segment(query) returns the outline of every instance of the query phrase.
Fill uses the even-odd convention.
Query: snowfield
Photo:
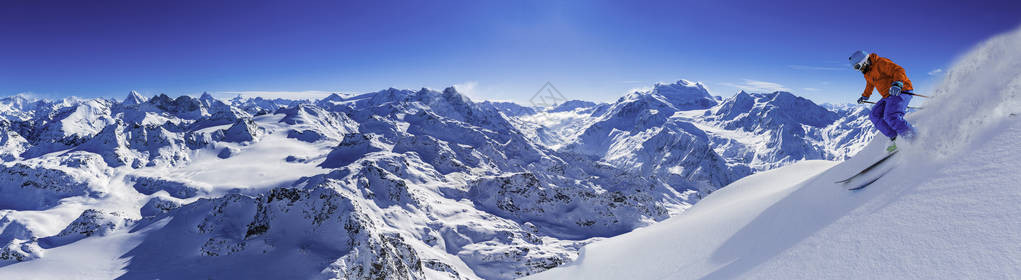
[[[804,162],[749,176],[713,193],[681,215],[633,232],[587,245],[576,261],[526,279],[1021,279],[1021,206],[1021,66],[1021,29],[983,42],[956,62],[922,111],[909,114],[908,118],[921,132],[915,143],[901,145],[901,151],[867,179],[880,178],[865,189],[849,192],[846,185],[834,182],[850,176],[881,157],[888,140],[877,138],[854,157],[838,164],[827,162]]]

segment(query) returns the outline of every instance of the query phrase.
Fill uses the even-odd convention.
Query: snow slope
[[[926,104],[926,109],[907,116],[919,129],[919,139],[913,144],[901,144],[902,150],[884,170],[889,172],[865,190],[849,191],[835,181],[851,175],[881,156],[888,140],[877,138],[855,157],[827,169],[833,163],[805,162],[746,177],[702,200],[683,214],[649,227],[588,245],[576,261],[527,279],[967,279],[1021,279],[1021,215],[1021,118],[1021,34],[1019,30],[985,41],[960,59],[933,93],[936,97]]]

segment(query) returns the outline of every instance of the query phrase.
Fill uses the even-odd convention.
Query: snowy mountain
[[[695,187],[704,195],[750,174],[810,159],[843,160],[862,149],[872,136],[865,106],[829,109],[787,92],[759,93],[742,92],[718,102],[701,84],[681,80],[672,84],[657,84],[650,90],[631,93],[612,104],[578,103],[567,102],[563,105],[533,114],[512,117],[514,124],[534,141],[567,153],[576,154],[642,174],[651,174],[663,179],[673,186]]]
[[[731,158],[739,158],[740,162],[758,170],[771,169],[794,161],[810,159],[841,160],[853,155],[867,143],[871,125],[867,117],[868,112],[867,107],[861,106],[843,110],[831,111],[808,100],[786,92],[751,94],[742,91],[733,97],[726,99],[717,107],[705,113],[699,120],[712,124],[710,130],[723,130],[745,135],[738,142],[727,139],[721,139],[712,145]]]
[[[712,194],[682,214],[652,226],[587,245],[576,261],[527,279],[1013,279],[1021,277],[1018,261],[1021,248],[1017,232],[1021,230],[1018,188],[1021,166],[1021,94],[1021,57],[1016,50],[1021,46],[1021,30],[989,39],[958,60],[932,94],[936,97],[925,103],[925,109],[908,114],[907,118],[920,130],[915,142],[902,142],[900,151],[884,164],[849,184],[873,183],[862,190],[847,191],[848,185],[837,183],[883,157],[888,139],[878,138],[844,162],[808,161],[746,177]],[[774,121],[751,124],[751,130],[760,129]],[[777,116],[760,109],[760,116]],[[737,119],[723,117],[724,124]]]
[[[172,97],[161,94],[147,99],[133,91],[122,101],[95,99],[33,100],[20,96],[0,99],[0,157],[0,278],[65,278],[70,275],[133,279],[218,277],[281,278],[510,279],[537,273],[575,260],[580,247],[679,215],[707,194],[750,174],[807,159],[843,159],[857,152],[871,136],[862,109],[832,111],[787,93],[740,94],[729,99],[714,98],[701,84],[683,81],[656,85],[648,92],[633,92],[611,104],[571,101],[546,110],[499,102],[476,103],[449,87],[441,91],[389,89],[357,95],[335,94],[317,101],[246,99],[217,100],[210,95]]]

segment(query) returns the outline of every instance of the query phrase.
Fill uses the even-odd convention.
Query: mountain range
[[[573,100],[544,109],[505,102],[475,102],[453,89],[387,90],[361,94],[335,94],[319,100],[240,98],[221,100],[204,93],[200,97],[159,95],[147,98],[134,91],[122,100],[69,98],[51,101],[15,96],[0,99],[0,264],[0,271],[34,264],[62,266],[63,270],[109,278],[261,278],[510,279],[538,273],[574,260],[582,246],[678,215],[710,193],[751,174],[811,159],[844,160],[862,150],[872,137],[866,107],[827,107],[787,92],[757,93],[740,92],[728,98],[712,96],[703,84],[682,80],[630,93],[610,104]],[[95,255],[69,265],[61,257]]]

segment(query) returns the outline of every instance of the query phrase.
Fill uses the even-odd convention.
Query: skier
[[[886,58],[881,57],[874,53],[870,54],[860,50],[855,52],[849,57],[849,61],[853,68],[862,72],[867,83],[864,91],[856,102],[859,104],[866,103],[875,88],[883,97],[871,108],[870,119],[876,128],[884,135],[890,138],[891,142],[886,150],[892,153],[897,149],[895,141],[898,136],[909,141],[913,140],[915,133],[914,129],[904,118],[908,105],[912,99],[913,89],[911,82],[907,77],[903,68]]]

